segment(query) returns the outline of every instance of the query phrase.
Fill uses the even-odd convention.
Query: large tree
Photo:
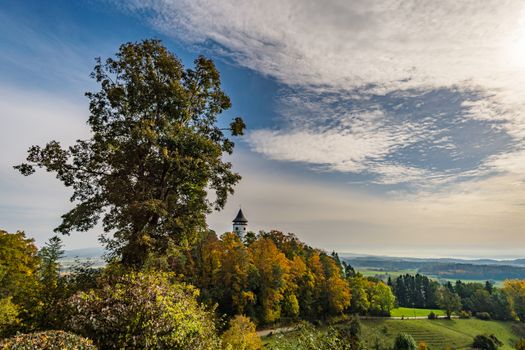
[[[219,73],[211,60],[201,56],[195,60],[193,69],[185,69],[179,59],[165,48],[159,40],[147,40],[140,42],[121,45],[116,57],[98,61],[91,76],[101,85],[100,91],[86,93],[90,101],[90,115],[88,123],[91,129],[91,138],[77,141],[75,145],[64,149],[57,141],[51,141],[45,147],[33,146],[28,151],[27,163],[14,167],[25,175],[30,175],[39,167],[55,173],[64,185],[73,189],[71,200],[76,206],[62,217],[62,222],[55,230],[64,234],[92,229],[101,218],[104,231],[114,233],[114,239],[108,241],[109,248],[122,258],[124,264],[140,267],[149,253],[163,253],[169,245],[190,246],[206,226],[205,215],[214,209],[221,209],[241,176],[232,171],[231,163],[223,161],[223,155],[232,153],[235,144],[222,132],[228,129],[234,136],[242,135],[245,125],[241,118],[236,118],[224,129],[218,122],[218,116],[231,106],[230,100],[221,88]]]
[[[462,306],[460,297],[455,292],[451,291],[449,287],[445,286],[441,286],[438,292],[438,298],[437,303],[439,307],[445,310],[448,319],[450,319],[453,312],[458,312]]]

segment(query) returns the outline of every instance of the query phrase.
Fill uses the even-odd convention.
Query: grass
[[[435,350],[444,349],[448,347],[456,349],[470,349],[474,337],[479,334],[493,334],[505,344],[499,350],[509,350],[514,349],[515,342],[525,335],[524,327],[512,322],[488,321],[484,321],[475,319],[433,320],[397,320],[385,319],[383,320],[362,320],[362,337],[368,348],[373,348],[376,343],[380,343],[387,347],[391,347],[396,336],[400,333],[407,333],[413,336],[417,342],[425,342],[431,349]],[[263,343],[267,346],[271,344],[275,345],[279,343],[275,336],[273,337],[263,337]],[[284,336],[288,339],[295,337],[295,332],[291,332]]]
[[[377,268],[378,269],[370,268],[356,268],[356,271],[360,273],[366,277],[377,277],[386,280],[389,276],[394,279],[401,275],[409,274],[414,275],[417,273],[417,269],[395,270],[385,270]]]
[[[391,316],[394,317],[419,317],[424,316],[424,317],[428,316],[430,312],[434,312],[437,316],[442,316],[446,315],[445,311],[444,310],[434,309],[424,309],[412,308],[401,307],[391,310]]]
[[[513,322],[484,321],[475,319],[458,319],[456,320],[386,320],[362,321],[368,331],[382,336],[392,342],[396,335],[402,332],[412,335],[417,342],[425,342],[433,349],[442,349],[449,347],[460,349],[465,349],[470,348],[474,337],[479,334],[493,334],[505,344],[500,349],[512,349],[519,336],[513,332]]]

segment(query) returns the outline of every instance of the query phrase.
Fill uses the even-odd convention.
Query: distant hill
[[[354,267],[360,269],[372,269],[387,272],[393,272],[405,270],[415,270],[419,273],[438,278],[449,279],[480,280],[494,280],[498,281],[516,278],[525,279],[525,259],[502,260],[488,259],[478,259],[474,260],[447,258],[433,258],[425,259],[421,258],[399,257],[375,256],[363,256],[359,257],[340,254],[342,259]]]
[[[103,248],[99,247],[94,247],[90,248],[84,248],[80,249],[66,250],[64,255],[64,259],[70,259],[79,258],[83,259],[90,258],[94,259],[102,257],[104,255],[105,251]]]
[[[521,259],[518,259],[512,260],[514,264],[518,264],[524,266],[525,266],[525,258]]]
[[[488,259],[471,259],[449,258],[423,258],[401,257],[379,256],[369,255],[371,256],[366,256],[354,254],[338,254],[345,260],[352,260],[364,262],[365,261],[385,261],[394,262],[413,263],[415,267],[417,264],[434,263],[461,263],[479,265],[500,265],[521,266],[525,267],[525,258],[504,260]]]
[[[494,280],[519,279],[525,279],[525,267],[517,266],[491,264],[493,265],[480,265],[460,263],[446,263],[438,264],[429,264],[419,269],[419,273],[426,275],[434,276],[439,278],[454,279]]]

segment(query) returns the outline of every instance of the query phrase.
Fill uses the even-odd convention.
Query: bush
[[[341,344],[343,349],[362,349],[362,344],[361,340],[362,338],[363,328],[361,323],[359,317],[353,316],[349,321],[336,329],[335,328],[337,337],[341,340]]]
[[[19,307],[12,302],[11,297],[7,297],[0,300],[0,335],[3,335],[9,327],[13,326],[19,322],[18,317],[19,311]]]
[[[90,340],[74,334],[62,331],[48,331],[44,332],[32,333],[19,335],[6,339],[0,341],[0,350],[32,350],[36,349],[59,350],[95,350],[97,349]]]
[[[523,338],[519,340],[515,345],[515,349],[518,350],[525,350],[525,338]]]
[[[525,341],[525,323],[520,322],[518,323],[513,322],[511,328],[512,332],[517,335],[520,339],[524,339]]]
[[[220,340],[217,335],[212,313],[199,304],[196,300],[198,292],[194,287],[174,282],[168,273],[131,273],[117,278],[113,281],[107,281],[98,289],[77,293],[68,300],[69,313],[67,323],[72,330],[93,340],[100,349],[214,349],[220,348]]]
[[[396,350],[416,350],[417,346],[415,341],[413,337],[408,334],[402,333],[397,336],[395,340],[393,349]]]
[[[223,345],[223,349],[230,350],[258,350],[262,348],[262,343],[256,332],[255,324],[246,316],[236,315],[229,323],[229,329],[222,335]]]
[[[268,345],[268,350],[305,350],[320,349],[341,350],[345,350],[349,349],[349,343],[345,340],[341,338],[339,332],[331,326],[326,330],[321,330],[306,322],[301,322],[296,328],[292,336],[284,334],[278,334],[274,336],[274,341]]]
[[[432,320],[437,319],[437,315],[432,311],[428,314],[428,319]]]
[[[418,350],[429,350],[429,349],[428,345],[424,342],[420,342],[418,345]]]
[[[459,318],[462,319],[469,319],[471,318],[471,314],[467,311],[463,310],[459,312]],[[489,316],[490,318],[490,315]]]
[[[503,344],[495,335],[491,334],[492,335],[477,335],[474,339],[472,347],[476,349],[487,350],[495,350]]]
[[[476,318],[480,319],[481,320],[491,320],[491,315],[487,312],[479,312],[475,314]]]

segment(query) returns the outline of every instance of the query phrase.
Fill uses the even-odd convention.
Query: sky
[[[426,257],[525,257],[525,40],[525,4],[522,0],[444,1],[267,0],[263,1],[203,0],[51,0],[4,1],[0,4],[0,228],[9,231],[23,230],[41,246],[52,235],[61,215],[74,205],[68,201],[71,193],[51,174],[41,171],[30,177],[23,177],[11,168],[25,160],[27,147],[56,139],[67,145],[89,137],[87,92],[98,88],[89,76],[97,57],[111,57],[122,43],[158,38],[189,67],[200,53],[212,58],[221,72],[223,86],[234,106],[221,117],[224,122],[241,115],[248,125],[246,136],[236,138],[235,153],[228,159],[243,177],[223,211],[209,215],[207,224],[219,234],[231,230],[231,221],[241,205],[252,231],[275,229],[291,232],[309,244],[332,252]],[[97,246],[101,228],[97,227],[86,233],[74,233],[64,239],[68,250]]]

